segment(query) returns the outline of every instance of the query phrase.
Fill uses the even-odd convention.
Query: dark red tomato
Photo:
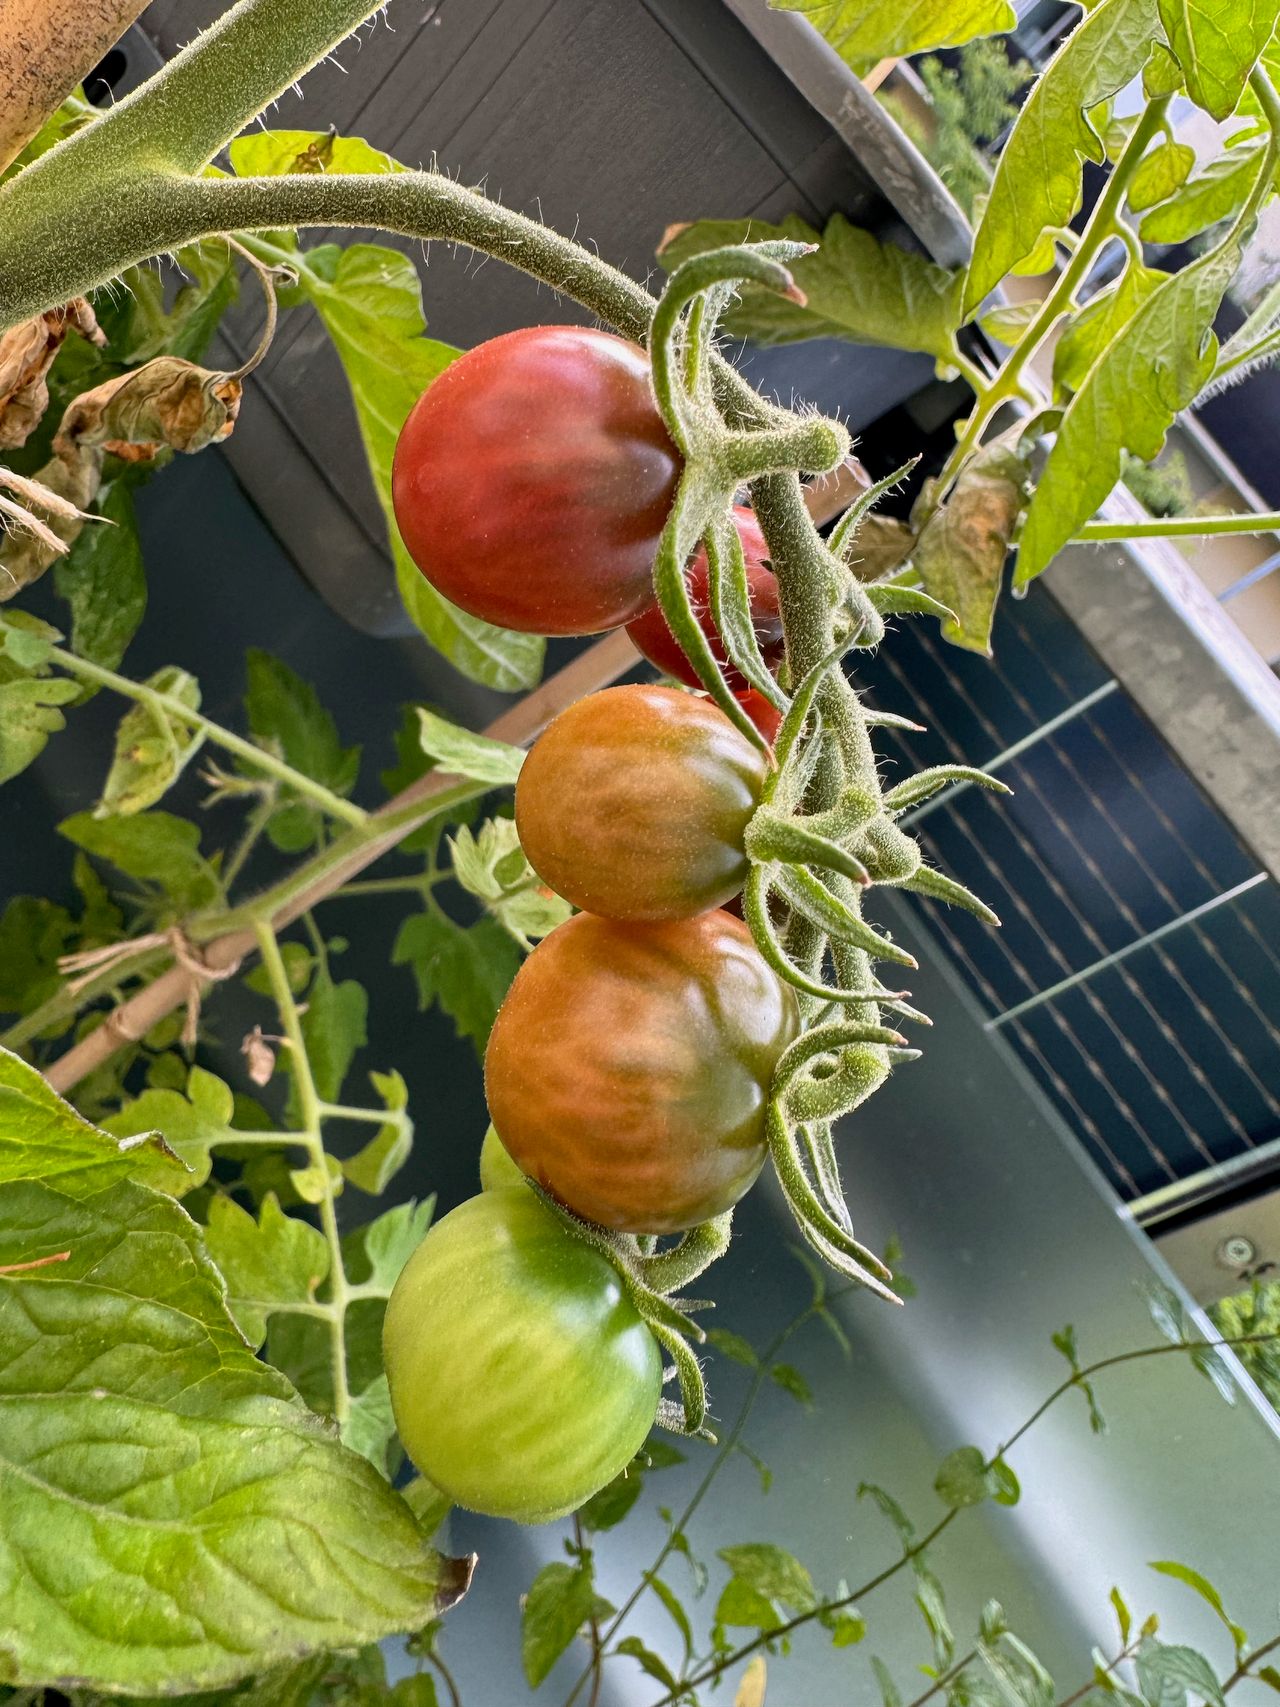
[[[639,347],[605,332],[569,327],[534,327],[489,340],[458,358],[424,393],[401,430],[393,466],[393,501],[399,531],[418,568],[441,594],[471,614],[509,628],[551,635],[587,634],[622,625],[654,603],[651,576],[656,547],[674,495],[680,461],[653,400],[647,356]]]
[[[717,906],[739,891],[750,867],[742,843],[766,777],[766,759],[710,699],[654,684],[610,688],[577,701],[555,718],[524,761],[516,791],[516,822],[525,854],[542,880],[579,908],[613,919],[654,921],[685,918]]]
[[[670,1233],[690,1227],[731,1207],[753,1184],[765,1159],[767,1092],[779,1057],[798,1032],[797,1003],[756,950],[747,927],[720,910],[687,920],[638,926],[578,914],[550,934],[523,964],[496,1019],[484,1063],[490,1113],[512,1158],[529,1175],[580,1215],[601,1225],[636,1233]]]
[[[772,748],[775,743],[782,723],[782,713],[761,694],[752,689],[736,696],[752,722]]]
[[[767,543],[751,509],[735,507],[733,514],[745,555],[753,623],[766,664],[772,669],[782,660],[784,648],[777,584],[773,573],[763,565],[769,554]],[[660,608],[656,605],[628,625],[627,632],[639,651],[663,673],[697,688],[702,683],[671,631]],[[735,694],[748,691],[750,684],[728,661],[709,609],[709,565],[704,546],[699,546],[686,573],[691,601],[714,654]]]

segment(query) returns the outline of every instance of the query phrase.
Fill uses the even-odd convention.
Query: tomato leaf
[[[1142,304],[1170,275],[1132,262],[1126,268],[1119,281],[1098,294],[1068,325],[1055,346],[1053,372],[1056,393],[1060,396],[1078,390],[1093,363],[1115,340]]]
[[[944,1503],[953,1509],[984,1503],[993,1490],[984,1455],[978,1447],[966,1446],[957,1449],[944,1459],[935,1478],[935,1490]]]
[[[348,1264],[354,1277],[388,1297],[404,1265],[430,1228],[436,1201],[433,1195],[419,1202],[411,1199],[393,1208],[360,1228],[353,1237],[357,1249],[362,1255],[362,1265],[368,1268],[368,1275],[356,1276],[354,1264]]]
[[[605,1531],[614,1527],[626,1517],[637,1501],[643,1488],[643,1470],[634,1462],[587,1501],[576,1514],[584,1529],[590,1532]]]
[[[208,1180],[213,1146],[234,1143],[236,1135],[233,1127],[234,1099],[230,1088],[217,1076],[198,1066],[192,1066],[186,1080],[186,1094],[171,1088],[149,1088],[102,1123],[105,1131],[122,1138],[158,1132],[191,1171],[175,1183],[175,1195],[181,1195]]]
[[[318,1094],[323,1101],[338,1101],[355,1054],[367,1041],[368,996],[362,985],[352,979],[335,984],[324,966],[317,968],[302,1019],[302,1029]]]
[[[999,438],[982,447],[965,464],[951,494],[926,522],[912,551],[912,559],[928,594],[948,609],[940,627],[944,638],[959,646],[988,655],[994,614],[1013,529],[1022,508],[1027,469],[1017,448]]]
[[[203,744],[204,733],[179,717],[140,701],[129,708],[117,728],[113,758],[96,812],[98,816],[131,815],[159,802]],[[166,666],[147,679],[146,686],[172,697],[194,711],[200,706],[200,689],[196,678],[177,666]]]
[[[371,174],[402,172],[409,169],[359,137],[338,136],[331,133],[299,130],[249,131],[231,142],[228,152],[232,169],[239,177],[273,176],[292,173]]]
[[[1134,211],[1141,211],[1167,199],[1186,181],[1195,163],[1195,151],[1187,145],[1166,140],[1142,158],[1130,182],[1127,195],[1129,207]]]
[[[1228,1615],[1219,1592],[1207,1578],[1193,1569],[1176,1561],[1150,1561],[1150,1568],[1163,1575],[1180,1581],[1192,1589],[1204,1601],[1208,1604],[1231,1634],[1234,1645],[1238,1653],[1246,1648],[1248,1639],[1246,1631]]]
[[[756,1368],[759,1364],[759,1359],[753,1347],[741,1336],[727,1329],[714,1328],[707,1332],[708,1342],[724,1355],[748,1368]]]
[[[0,918],[0,1012],[23,1014],[38,1006],[62,981],[57,961],[77,934],[76,923],[67,909],[44,898],[17,895],[8,901]]]
[[[131,493],[126,479],[115,479],[101,488],[93,511],[105,522],[83,527],[67,555],[58,560],[53,571],[55,592],[70,605],[71,615],[70,647],[77,655],[110,670],[117,668],[146,611],[147,585]]]
[[[520,950],[510,936],[493,920],[483,919],[469,927],[461,927],[436,909],[407,918],[397,934],[392,954],[393,964],[409,964],[418,986],[420,1007],[427,1008],[435,1000],[453,1020],[459,1036],[470,1037],[482,1052],[500,1004],[521,962]]]
[[[39,756],[51,735],[63,730],[66,721],[59,707],[80,698],[79,688],[74,682],[62,677],[22,677],[0,684],[0,783],[11,780]]]
[[[425,707],[418,707],[419,737],[423,751],[441,767],[453,774],[497,785],[512,785],[517,780],[525,755],[524,750],[473,732],[452,723]]]
[[[639,1637],[629,1636],[617,1642],[615,1651],[636,1659],[645,1673],[652,1677],[670,1692],[677,1693],[679,1689],[678,1681],[663,1659],[643,1643]]]
[[[0,1053],[0,1269],[0,1499],[5,1585],[0,1641],[7,1681],[147,1694],[218,1687],[312,1649],[360,1645],[427,1621],[464,1583],[427,1545],[410,1511],[370,1466],[329,1437],[277,1372],[258,1361],[233,1325],[199,1229],[172,1199],[126,1176],[141,1160],[164,1161],[157,1144],[128,1147],[84,1121],[17,1058]],[[65,1252],[67,1257],[38,1267],[13,1267]]]
[[[1015,583],[1021,587],[1040,573],[1109,494],[1119,477],[1124,449],[1149,462],[1160,452],[1167,429],[1179,411],[1191,403],[1214,369],[1217,347],[1211,328],[1221,300],[1239,265],[1239,249],[1231,239],[1157,287],[1092,367],[1066,411],[1029,506],[1021,537]]]
[[[199,852],[200,831],[194,823],[161,811],[151,811],[131,816],[96,817],[88,813],[75,814],[58,825],[59,833],[90,855],[107,860],[127,876],[158,886],[177,914],[192,912],[218,898],[221,888],[215,871]]]
[[[342,1443],[372,1463],[381,1475],[390,1479],[393,1472],[389,1460],[389,1448],[397,1432],[387,1377],[380,1374],[376,1380],[353,1398],[349,1414],[340,1431]],[[398,1466],[401,1456],[398,1447],[394,1456]]]
[[[329,1249],[322,1233],[307,1222],[284,1213],[272,1192],[264,1200],[258,1220],[227,1195],[215,1194],[210,1203],[205,1237],[207,1248],[227,1284],[228,1307],[247,1340],[257,1348],[266,1340],[266,1319],[277,1307],[311,1302],[330,1269]]]
[[[1071,33],[1036,82],[1005,144],[976,235],[963,297],[963,313],[969,317],[1004,276],[1035,249],[1046,227],[1068,225],[1080,202],[1082,160],[1100,162],[1106,157],[1102,138],[1088,115],[1091,109],[1118,92],[1141,71],[1156,33],[1156,0],[1100,0]]]
[[[342,1161],[341,1166],[345,1179],[370,1195],[380,1195],[406,1162],[412,1150],[414,1126],[407,1113],[408,1090],[401,1074],[394,1070],[389,1073],[372,1072],[369,1079],[388,1111],[388,1119],[355,1155]]]
[[[955,333],[960,320],[960,275],[896,245],[884,243],[836,213],[821,234],[794,215],[775,227],[753,220],[704,220],[671,230],[658,253],[668,271],[702,251],[745,242],[786,239],[819,245],[817,252],[790,262],[790,270],[808,299],[804,307],[760,286],[745,285],[721,322],[730,334],[764,344],[780,344],[821,337],[840,337],[857,343],[922,351],[947,364],[956,356]]]
[[[1007,0],[920,0],[907,8],[893,0],[769,0],[779,10],[801,12],[859,75],[884,59],[908,56],[939,48],[955,47],[980,36],[1009,32],[1017,26],[1017,15]]]
[[[806,1407],[811,1406],[813,1402],[813,1395],[808,1383],[800,1372],[791,1365],[780,1362],[770,1366],[769,1374],[774,1383]]]
[[[1182,70],[1187,92],[1194,101],[1218,121],[1226,119],[1237,105],[1249,74],[1276,28],[1275,0],[1159,0],[1160,18],[1170,45]]]
[[[1211,1707],[1226,1707],[1222,1684],[1205,1656],[1186,1646],[1164,1644],[1150,1637],[1139,1648],[1135,1661],[1139,1687],[1145,1699],[1155,1707],[1183,1707],[1188,1692]]]
[[[253,740],[314,781],[344,797],[350,794],[359,775],[360,747],[344,748],[331,714],[322,705],[313,687],[281,660],[258,648],[250,648],[246,654],[247,682],[245,709]],[[314,803],[286,788],[282,793],[283,808],[272,815],[267,832],[273,844],[283,852],[302,852],[313,846],[325,828],[325,816]],[[241,768],[252,775],[252,766],[246,762]]]
[[[576,1565],[557,1562],[545,1566],[534,1579],[523,1606],[521,1648],[524,1673],[531,1688],[537,1688],[545,1679],[591,1615],[595,1602],[594,1579],[589,1555]]]
[[[524,855],[513,819],[497,818],[484,821],[476,835],[463,825],[450,840],[454,880],[483,903],[487,910],[526,950],[570,916],[571,906],[542,883]]]
[[[718,1549],[718,1555],[730,1568],[734,1577],[768,1602],[777,1602],[793,1613],[805,1613],[814,1610],[818,1604],[818,1596],[809,1571],[798,1559],[784,1549],[768,1543],[749,1543]],[[721,1622],[731,1622],[721,1616]]]
[[[1201,171],[1188,177],[1173,196],[1146,214],[1139,225],[1142,241],[1156,244],[1175,244],[1184,242],[1232,215],[1244,205],[1255,182],[1265,145],[1262,141],[1249,141],[1229,148]]]

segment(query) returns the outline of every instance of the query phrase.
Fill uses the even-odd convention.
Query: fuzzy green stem
[[[73,677],[105,687],[123,697],[147,706],[162,726],[165,717],[199,730],[207,740],[246,761],[255,769],[284,784],[316,804],[329,815],[357,828],[367,824],[369,814],[248,740],[237,735],[174,696],[108,670],[57,646],[49,648],[48,660]],[[0,632],[7,627],[0,621]]]
[[[330,1253],[329,1294],[332,1374],[334,1398],[334,1416],[340,1428],[349,1419],[351,1403],[347,1371],[345,1317],[349,1294],[333,1190],[329,1177],[322,1128],[325,1106],[319,1098],[296,1003],[274,929],[264,917],[255,921],[255,935],[290,1051],[290,1058],[302,1124],[295,1140],[306,1147],[323,1189],[319,1205],[321,1225]]]
[[[1256,534],[1280,532],[1280,511],[1259,513],[1250,512],[1212,515],[1192,515],[1145,518],[1113,522],[1091,521],[1082,524],[1074,536],[1074,542],[1116,541],[1138,538],[1193,538],[1235,534]]]
[[[337,892],[325,883],[334,872],[341,871],[372,838],[387,841],[387,852],[404,836],[436,817],[489,792],[492,785],[461,780],[452,787],[418,801],[369,815],[361,827],[347,832],[280,881],[241,906],[197,915],[184,923],[187,934],[193,942],[204,943],[237,929],[252,928],[259,917],[290,912],[299,900],[311,897],[317,902]]]

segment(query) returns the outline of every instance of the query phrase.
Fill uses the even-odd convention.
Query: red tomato
[[[652,571],[656,547],[674,495],[680,463],[652,396],[648,359],[640,348],[608,333],[571,327],[532,327],[478,345],[451,364],[420,398],[400,434],[393,467],[393,499],[397,524],[407,549],[424,575],[445,597],[471,614],[509,628],[551,635],[587,634],[622,625],[653,604]]]
[[[784,648],[777,584],[773,572],[764,566],[769,554],[767,543],[751,509],[736,506],[733,515],[744,550],[753,623],[766,664],[772,669],[782,660]],[[697,688],[701,683],[657,604],[627,625],[627,632],[639,651],[663,673]],[[750,684],[728,661],[709,609],[709,566],[705,548],[700,545],[692,558],[686,575],[694,611],[733,692],[746,693]]]
[[[745,925],[719,910],[692,919],[656,924],[625,924],[580,913],[552,932],[525,961],[498,1015],[485,1056],[485,1080],[490,1112],[509,1155],[524,1171],[587,1220],[624,1231],[668,1233],[691,1227],[730,1208],[752,1185],[766,1157],[766,1097],[779,1056],[799,1031],[795,997],[761,958]]]
[[[718,906],[739,891],[750,867],[743,846],[744,832],[758,804],[767,771],[765,757],[708,698],[657,685],[628,685],[599,691],[571,705],[555,718],[525,759],[516,789],[515,812],[520,839],[531,865],[549,886],[578,907],[615,920],[682,919]]]
[[[761,694],[753,689],[736,696],[751,721],[772,747],[775,743],[784,715]]]

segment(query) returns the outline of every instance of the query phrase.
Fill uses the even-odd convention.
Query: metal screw
[[[1219,1245],[1216,1254],[1219,1265],[1232,1269],[1243,1268],[1254,1262],[1257,1256],[1256,1247],[1247,1236],[1239,1234],[1226,1237]]]

